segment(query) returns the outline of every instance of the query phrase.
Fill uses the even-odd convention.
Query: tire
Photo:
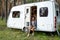
[[[23,29],[24,32],[27,32],[28,30],[27,26],[26,28],[25,26]]]

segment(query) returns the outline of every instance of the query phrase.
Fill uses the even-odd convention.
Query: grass
[[[20,30],[15,29],[11,29],[7,28],[5,21],[6,20],[1,20],[0,18],[0,40],[60,40],[60,39],[59,35],[58,37],[56,33],[54,36],[48,35],[48,33],[42,32],[35,32],[35,35],[34,36],[26,37],[27,34],[24,32]]]
[[[0,17],[0,26],[6,26],[5,18],[3,21]]]

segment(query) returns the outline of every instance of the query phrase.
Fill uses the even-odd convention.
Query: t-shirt
[[[32,24],[35,28],[35,23],[36,22],[32,21]]]

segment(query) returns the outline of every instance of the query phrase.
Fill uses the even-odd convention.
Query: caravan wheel
[[[28,32],[28,28],[26,27],[24,27],[23,30],[24,32]]]

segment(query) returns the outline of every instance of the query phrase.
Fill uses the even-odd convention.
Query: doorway
[[[34,20],[35,28],[37,28],[37,6],[31,6],[31,11],[30,18],[30,22],[32,22],[32,18],[34,17]]]

